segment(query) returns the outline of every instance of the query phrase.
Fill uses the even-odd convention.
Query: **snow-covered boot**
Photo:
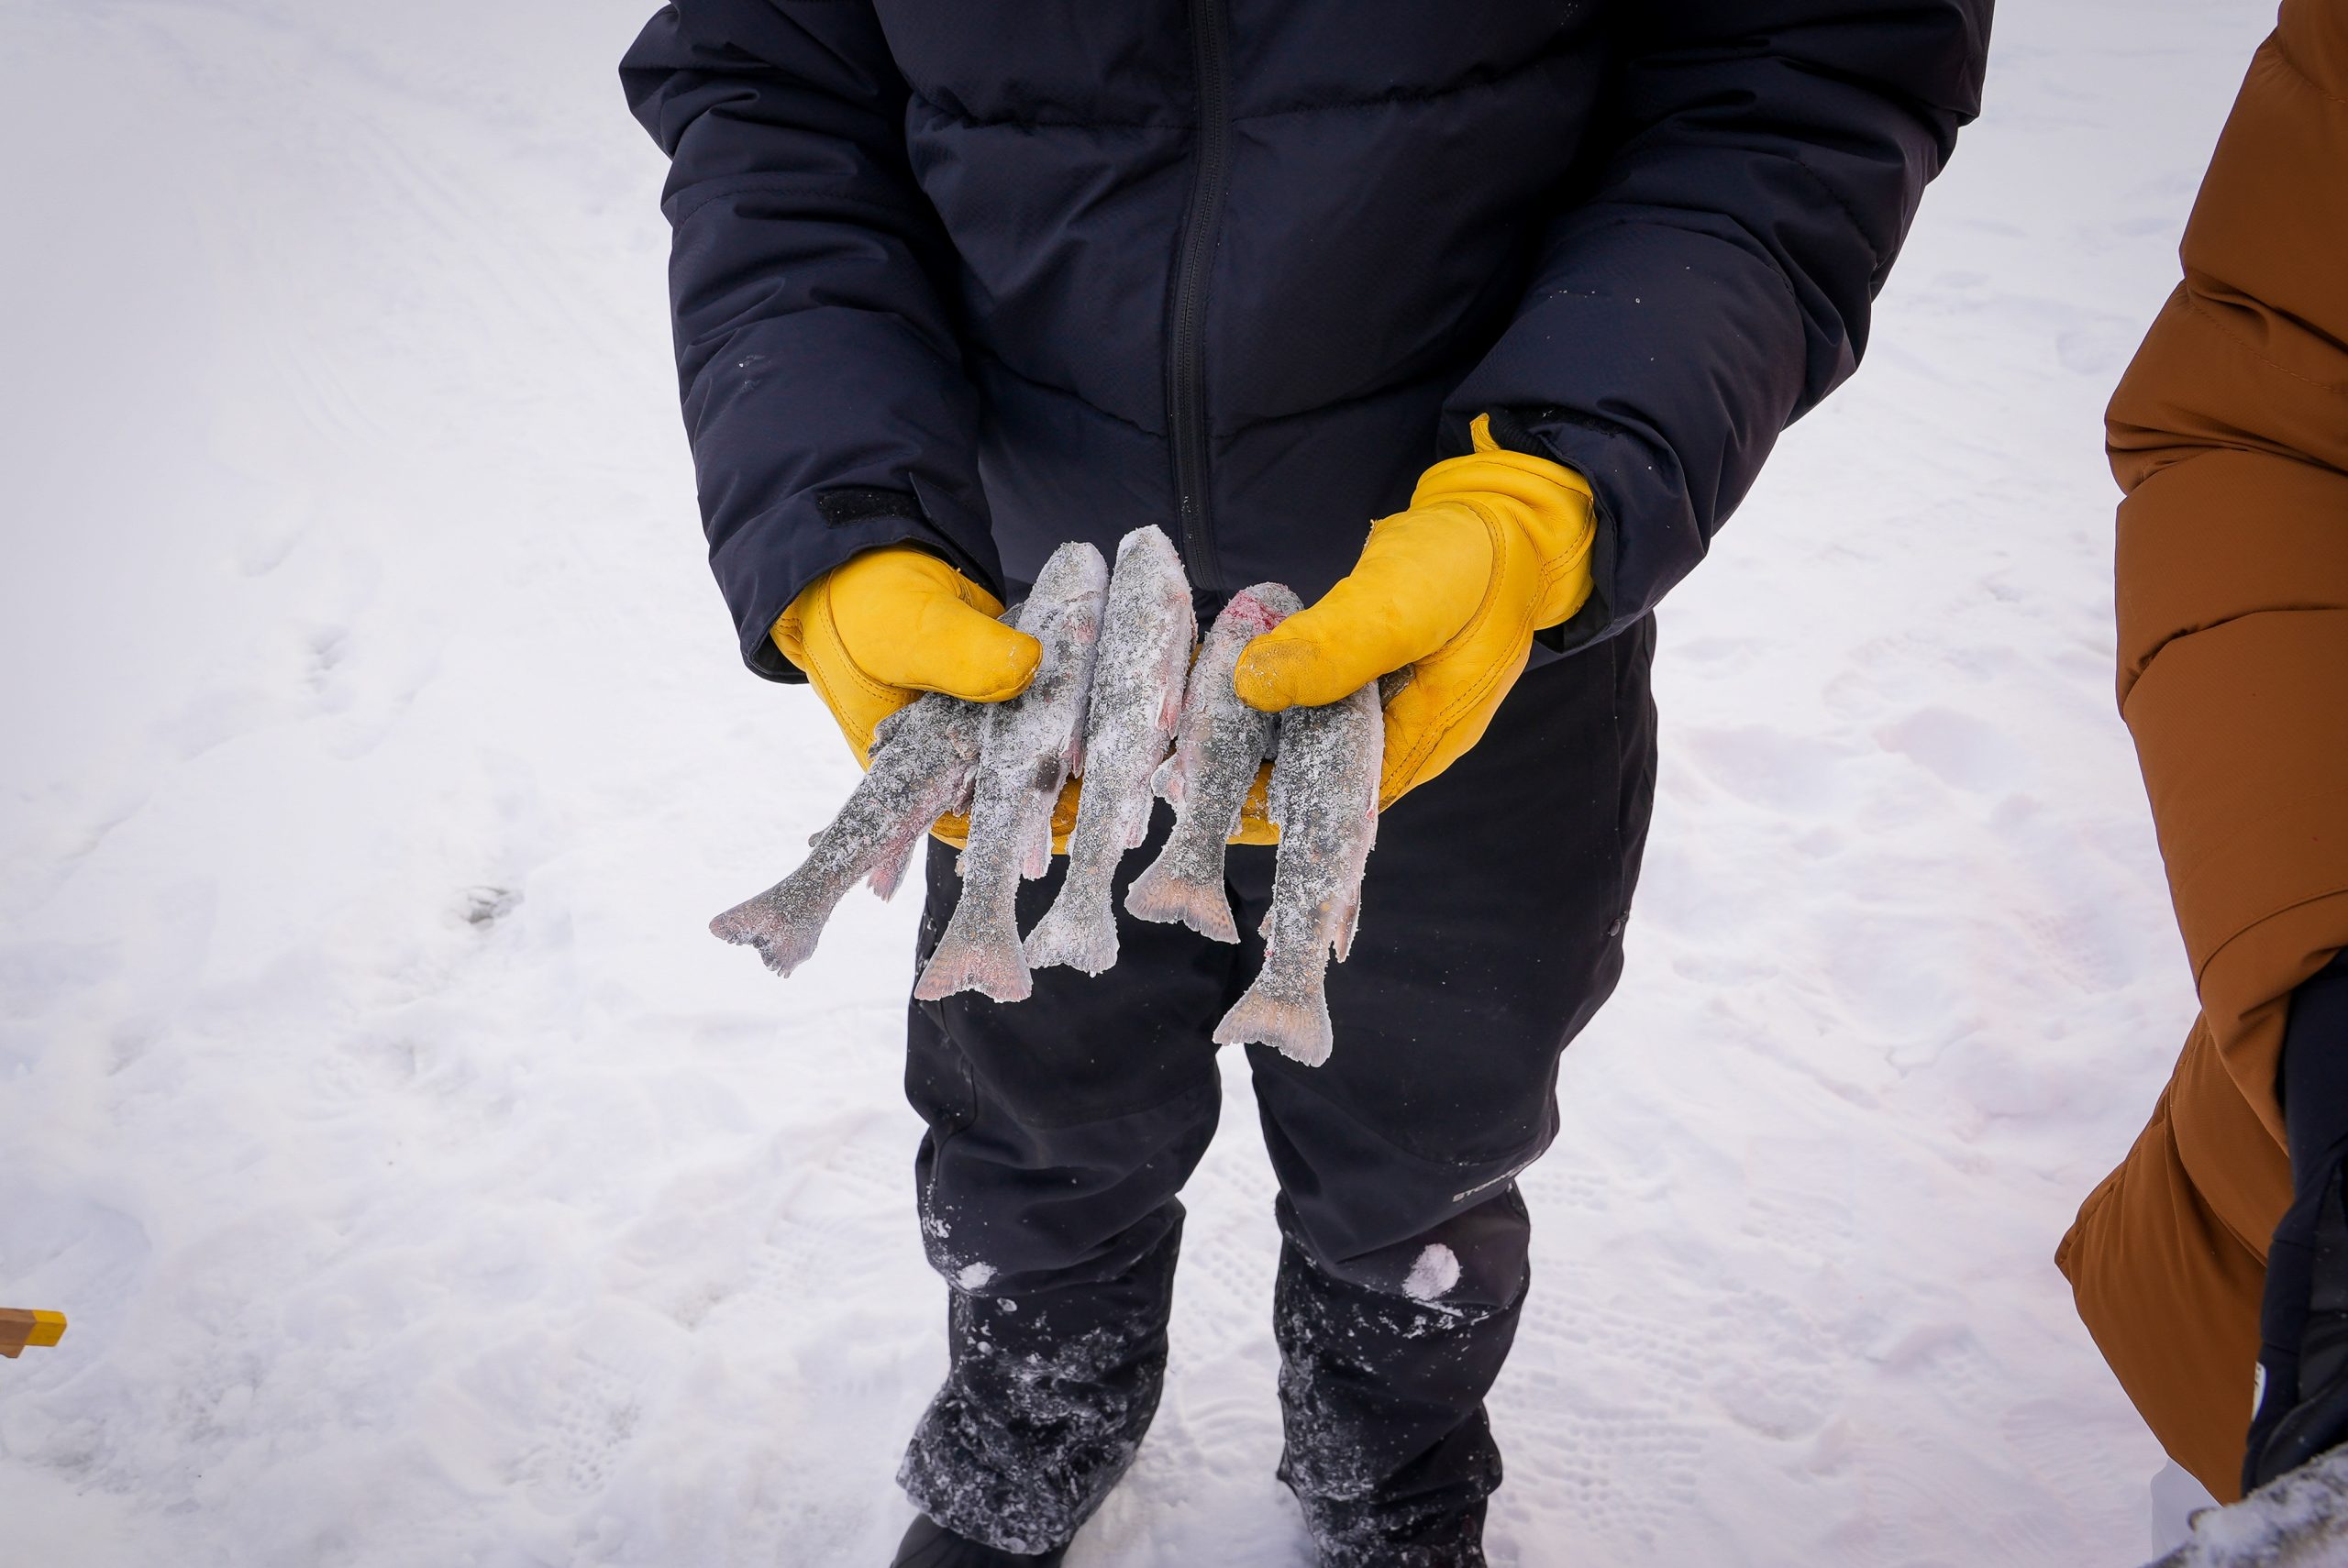
[[[1494,1224],[1495,1243],[1478,1253],[1467,1226],[1448,1231],[1468,1256],[1443,1245],[1426,1247],[1426,1277],[1396,1275],[1385,1289],[1326,1274],[1292,1239],[1284,1251],[1275,1295],[1275,1330],[1282,1358],[1280,1389],[1286,1442],[1279,1474],[1296,1496],[1318,1551],[1318,1568],[1487,1568],[1481,1540],[1487,1497],[1500,1481],[1500,1462],[1481,1401],[1505,1358],[1522,1303],[1522,1271],[1512,1266],[1512,1228]]]
[[[1132,1463],[1162,1392],[1174,1263],[1180,1235],[1177,1219],[1147,1238],[1151,1250],[1113,1278],[1085,1280],[1009,1294],[1004,1280],[965,1266],[950,1295],[948,1377],[914,1432],[899,1473],[898,1483],[922,1514],[964,1537],[991,1541],[1009,1556],[972,1558],[971,1563],[1050,1562],[1038,1554],[1066,1546]],[[947,1238],[932,1236],[934,1262],[941,1250],[981,1231],[967,1213],[948,1222]]]
[[[1017,1554],[1002,1551],[957,1534],[924,1517],[917,1518],[900,1545],[891,1568],[1058,1568],[1065,1557],[1065,1548],[1040,1554]]]

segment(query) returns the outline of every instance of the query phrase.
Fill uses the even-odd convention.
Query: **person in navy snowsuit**
[[[1474,1568],[1500,1457],[1482,1410],[1524,1303],[1529,1222],[1514,1178],[1555,1136],[1557,1058],[1613,988],[1653,792],[1652,613],[1747,491],[1778,432],[1850,375],[1922,193],[1979,105],[1990,0],[1156,0],[1147,6],[942,0],[673,0],[648,24],[621,66],[629,105],[669,155],[675,343],[712,562],[749,667],[774,680],[803,679],[802,608],[850,561],[900,550],[980,608],[1016,597],[1055,546],[1160,523],[1176,541],[1206,613],[1249,583],[1282,580],[1311,603],[1348,577],[1374,520],[1402,511],[1429,466],[1496,447],[1562,475],[1587,498],[1586,581],[1465,755],[1400,801],[1381,824],[1353,955],[1329,980],[1337,1053],[1320,1069],[1255,1051],[1257,1094],[1279,1185],[1283,1468],[1326,1567]],[[1219,1087],[1210,1032],[1262,954],[1121,919],[1122,961],[1100,979],[1051,969],[1016,1007],[963,996],[911,1009],[908,1092],[929,1126],[917,1165],[925,1235],[949,1284],[951,1368],[900,1477],[922,1511],[900,1564],[1053,1563],[1130,1462],[1157,1400],[1184,1182],[1214,1128]],[[1242,845],[1230,856],[1238,923],[1251,934],[1269,893],[1271,851]],[[951,853],[933,848],[923,956],[953,905]],[[1022,896],[1023,924],[1049,903],[1057,872]]]

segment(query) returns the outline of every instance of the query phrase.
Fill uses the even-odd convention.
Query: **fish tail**
[[[1011,912],[982,912],[966,892],[925,968],[914,993],[917,999],[936,1001],[966,990],[976,990],[1001,1003],[1020,1000],[1032,994],[1032,978]]]
[[[1024,958],[1033,968],[1064,965],[1096,977],[1114,965],[1120,948],[1113,915],[1104,889],[1097,891],[1070,876],[1052,906],[1025,939]]]
[[[1182,875],[1172,864],[1171,845],[1127,889],[1124,907],[1136,919],[1163,923],[1180,923],[1213,941],[1235,944],[1239,938],[1227,894],[1222,883]]]
[[[1303,1066],[1317,1066],[1328,1060],[1333,1045],[1333,1028],[1322,988],[1301,984],[1268,962],[1264,971],[1217,1026],[1212,1038],[1215,1043],[1229,1045],[1259,1043],[1272,1046]]]
[[[770,970],[786,978],[814,953],[836,900],[805,896],[815,890],[803,885],[796,872],[781,885],[714,916],[708,926],[713,934],[728,943],[754,947]]]

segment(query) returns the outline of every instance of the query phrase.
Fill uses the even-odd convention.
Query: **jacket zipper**
[[[1182,550],[1194,589],[1213,591],[1222,587],[1214,548],[1210,502],[1204,379],[1204,323],[1210,274],[1228,179],[1230,154],[1228,38],[1224,0],[1189,0],[1199,98],[1198,164],[1177,269],[1168,363],[1168,403],[1175,485]]]

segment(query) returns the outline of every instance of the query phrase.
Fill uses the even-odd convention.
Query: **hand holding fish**
[[[983,703],[999,702],[1021,693],[1034,678],[1041,651],[1034,637],[1000,622],[1003,607],[991,593],[935,555],[907,545],[865,551],[823,575],[800,592],[770,629],[774,646],[807,677],[839,724],[861,765],[869,766],[872,737],[880,722],[928,691]]]
[[[1332,1046],[1324,970],[1349,947],[1375,824],[1383,735],[1376,679],[1328,703],[1299,702],[1278,720],[1235,688],[1235,669],[1299,608],[1281,584],[1260,584],[1231,598],[1193,659],[1198,624],[1182,563],[1163,531],[1145,526],[1122,540],[1113,574],[1091,544],[1064,545],[1045,565],[1014,622],[1039,656],[1016,695],[987,704],[936,692],[889,712],[875,724],[867,777],[792,877],[711,922],[716,935],[754,947],[784,976],[808,956],[836,902],[860,878],[887,897],[925,831],[959,834],[962,891],[914,990],[933,1002],[969,989],[1005,1003],[1033,993],[1032,969],[1060,964],[1097,975],[1115,963],[1119,945],[1112,879],[1125,853],[1144,843],[1157,797],[1172,804],[1176,820],[1155,862],[1126,891],[1125,912],[1136,919],[1185,924],[1213,942],[1239,942],[1224,869],[1230,842],[1278,841],[1262,974],[1214,1032],[1218,1043],[1268,1043],[1310,1065],[1325,1059]],[[1023,943],[1015,922],[1019,885],[1043,875],[1063,844],[1069,857],[1056,900]],[[949,634],[990,657],[1017,650],[971,635],[948,615]],[[845,684],[869,696],[871,671],[858,666]]]
[[[1252,643],[1238,663],[1235,686],[1244,701],[1266,712],[1337,703],[1383,676],[1410,667],[1412,678],[1387,704],[1379,809],[1445,770],[1479,739],[1530,657],[1533,633],[1568,621],[1592,592],[1590,555],[1594,534],[1591,492],[1578,475],[1547,459],[1499,448],[1479,416],[1474,453],[1434,465],[1421,480],[1409,510],[1375,524],[1356,569],[1317,603]]]

